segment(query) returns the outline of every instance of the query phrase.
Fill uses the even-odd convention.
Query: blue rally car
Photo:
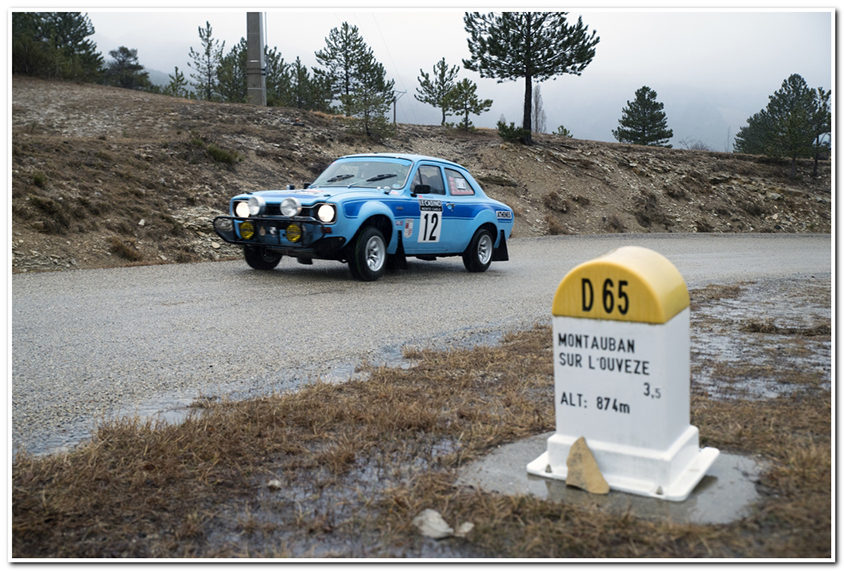
[[[221,238],[230,243],[242,245],[247,264],[256,270],[274,269],[284,255],[297,258],[300,263],[311,264],[314,258],[347,262],[353,277],[371,282],[381,277],[389,263],[398,268],[406,267],[406,256],[428,260],[448,256],[462,256],[466,269],[471,272],[484,272],[492,262],[509,260],[507,244],[514,221],[512,208],[488,197],[466,169],[450,161],[424,156],[400,154],[366,154],[345,156],[336,160],[306,189],[271,190],[240,194],[230,200],[230,215],[214,218],[214,229]]]

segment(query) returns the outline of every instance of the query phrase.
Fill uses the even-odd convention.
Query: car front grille
[[[267,204],[265,209],[264,216],[281,216],[280,208],[280,204]],[[299,216],[306,217],[315,217],[315,212],[314,208],[310,207],[302,207],[301,211]]]

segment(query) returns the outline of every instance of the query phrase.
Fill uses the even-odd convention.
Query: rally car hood
[[[307,205],[317,202],[332,198],[346,197],[367,196],[389,194],[391,191],[400,193],[402,190],[394,190],[387,188],[365,187],[356,187],[352,188],[344,187],[320,187],[316,188],[287,190],[269,190],[250,193],[252,195],[260,196],[269,202],[281,202],[284,198],[291,197],[296,197],[303,205]],[[248,198],[249,195],[241,195],[234,200]]]

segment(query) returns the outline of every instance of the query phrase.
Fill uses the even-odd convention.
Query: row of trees
[[[449,67],[444,58],[433,67],[433,77],[421,69],[418,79],[420,85],[415,96],[418,101],[431,105],[441,110],[442,116],[441,124],[446,125],[448,115],[456,115],[462,118],[459,124],[460,128],[467,130],[472,126],[469,116],[482,114],[490,109],[493,103],[491,99],[480,100],[477,95],[477,85],[468,79],[456,80],[460,70],[459,66]]]
[[[154,89],[144,68],[138,63],[137,50],[121,47],[109,52],[113,60],[106,63],[100,53],[96,51],[96,44],[88,38],[94,34],[94,28],[86,14],[73,12],[15,12],[12,16],[12,73],[47,78],[99,83],[134,89]]]
[[[533,124],[544,121],[539,98],[533,96],[533,85],[566,73],[579,75],[593,59],[599,38],[578,20],[576,24],[567,24],[566,13],[531,12],[499,14],[467,13],[464,18],[471,58],[462,62],[465,69],[478,72],[483,77],[497,78],[499,82],[525,79],[525,97],[521,140],[530,144]],[[298,61],[287,65],[275,50],[267,53],[267,103],[315,110],[339,112],[348,117],[359,117],[367,135],[384,132],[389,105],[395,102],[394,80],[387,80],[384,66],[378,62],[356,27],[345,23],[331,30],[324,49],[315,53],[321,67],[309,71]],[[202,50],[190,52],[197,97],[209,100],[242,101],[246,98],[245,59],[245,40],[224,57],[223,46],[212,39],[210,23],[199,31]],[[468,130],[472,126],[470,115],[481,115],[492,107],[492,100],[478,98],[476,84],[468,79],[457,80],[459,66],[449,66],[444,58],[434,66],[432,76],[422,70],[415,99],[441,109],[443,125],[450,114],[459,117],[458,127]],[[165,92],[179,94],[185,82],[177,70]]]
[[[68,12],[14,12],[13,17],[13,73],[96,82],[212,101],[246,102],[246,43],[243,39],[226,53],[224,43],[214,39],[210,23],[199,29],[200,49],[190,49],[190,81],[177,66],[163,90],[150,84],[148,74],[138,62],[137,50],[123,46],[110,52],[113,60],[106,65],[89,37],[95,30],[85,14]],[[525,81],[524,143],[529,143],[532,126],[540,120],[532,92],[535,84],[567,73],[579,75],[592,59],[599,39],[579,21],[573,25],[568,25],[565,13],[508,13],[499,14],[467,13],[464,18],[471,58],[463,61],[464,68],[501,82],[521,79]],[[395,98],[394,84],[354,26],[344,23],[329,34],[325,48],[315,54],[321,66],[310,70],[299,61],[286,63],[276,49],[265,48],[268,104],[334,112],[361,118],[368,135],[386,124],[386,115]],[[434,76],[422,72],[416,98],[443,110],[443,124],[449,114],[459,117],[458,127],[471,128],[470,117],[490,110],[493,100],[477,98],[477,86],[468,79],[456,80],[457,66],[449,67],[443,58],[434,68]]]
[[[244,103],[248,100],[247,87],[247,44],[243,38],[226,53],[224,42],[214,39],[212,26],[207,21],[205,28],[199,27],[200,50],[190,49],[189,53],[192,82],[187,80],[183,72],[176,67],[173,74],[169,76],[170,82],[163,89],[164,94],[220,102]],[[328,103],[331,99],[330,87],[323,76],[314,77],[298,57],[293,63],[286,62],[277,49],[264,46],[266,69],[267,104],[271,106],[282,106],[321,111],[328,111]]]
[[[286,62],[276,48],[265,48],[267,104],[315,111],[332,112],[361,119],[359,123],[367,136],[376,137],[385,134],[390,129],[386,116],[395,97],[394,80],[387,80],[385,67],[377,61],[371,48],[367,46],[356,27],[344,22],[340,27],[332,29],[326,40],[326,46],[315,54],[321,66],[309,70],[298,57],[293,63]],[[177,67],[163,93],[181,96],[186,96],[208,101],[247,102],[246,43],[244,38],[226,54],[225,43],[214,39],[210,23],[206,22],[205,28],[198,28],[201,48],[189,52],[192,83],[188,83]]]
[[[211,101],[247,102],[246,41],[242,39],[226,53],[224,43],[214,39],[210,22],[198,29],[201,49],[190,48],[190,82],[177,66],[166,87],[152,86],[135,50],[123,46],[108,53],[113,59],[106,64],[89,37],[95,32],[87,15],[71,12],[14,12],[12,16],[12,73],[101,83]],[[529,145],[532,132],[546,131],[539,83],[566,74],[580,75],[593,59],[599,38],[579,20],[570,25],[564,12],[513,12],[481,14],[476,12],[463,16],[471,57],[462,61],[464,68],[500,82],[524,79],[524,111],[521,127],[499,120],[499,132]],[[298,59],[287,63],[276,48],[264,47],[268,105],[337,113],[356,118],[368,136],[382,136],[390,128],[386,116],[397,95],[393,84],[356,27],[345,23],[329,32],[325,47],[314,55],[321,66],[309,69]],[[735,138],[734,151],[790,158],[794,175],[797,158],[813,157],[817,159],[830,149],[831,118],[829,90],[809,88],[803,78],[795,74],[784,81],[780,90],[770,96],[768,106],[748,119]],[[440,110],[443,125],[451,115],[459,119],[457,127],[467,130],[473,126],[469,116],[488,112],[494,102],[477,97],[477,85],[469,79],[458,79],[460,66],[450,66],[444,58],[435,64],[431,74],[421,70],[415,98]],[[611,132],[618,142],[668,147],[673,134],[655,91],[644,85],[622,111],[619,127]],[[571,133],[561,126],[557,134],[570,137]]]
[[[821,88],[811,89],[800,75],[793,74],[784,80],[780,89],[770,96],[767,107],[747,119],[747,126],[741,128],[735,138],[733,152],[763,155],[791,160],[791,178],[796,177],[796,161],[800,158],[814,158],[813,176],[817,176],[819,158],[829,153],[831,145],[831,114],[830,105],[831,91]],[[644,145],[671,147],[667,142],[673,135],[673,131],[668,128],[666,115],[655,91],[645,86],[636,91],[634,101],[629,101],[623,110],[618,129],[612,131],[613,136],[620,142]]]

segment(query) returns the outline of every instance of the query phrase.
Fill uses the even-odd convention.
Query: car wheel
[[[475,233],[467,249],[463,254],[463,260],[465,268],[470,272],[483,272],[487,270],[492,260],[494,246],[494,242],[490,233],[487,229],[480,228]]]
[[[387,256],[386,242],[381,232],[373,226],[368,226],[361,231],[354,245],[354,249],[349,261],[350,271],[355,278],[362,281],[374,281],[380,278],[386,270]]]
[[[272,270],[278,265],[282,257],[280,253],[273,252],[265,248],[249,246],[244,246],[244,257],[248,265],[254,269],[261,270]]]

